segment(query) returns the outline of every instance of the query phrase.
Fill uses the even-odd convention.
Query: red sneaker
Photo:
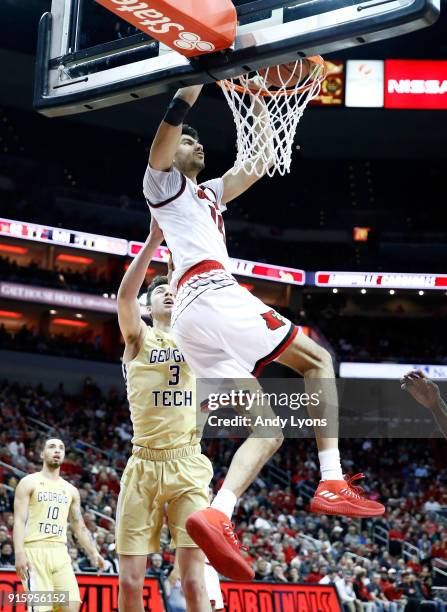
[[[195,543],[203,550],[211,565],[215,568],[217,572],[232,580],[248,581],[254,579],[254,572],[252,568],[245,560],[240,551],[242,547],[234,531],[234,526],[223,512],[210,507],[203,510],[197,511],[188,517],[186,524],[186,530]]]
[[[364,474],[360,473],[350,477],[346,475],[345,480],[329,480],[320,482],[313,498],[310,503],[310,510],[315,513],[321,514],[334,515],[363,518],[383,515],[385,511],[385,507],[380,503],[370,500],[365,497],[364,491],[361,487],[352,485],[353,481],[364,478]]]

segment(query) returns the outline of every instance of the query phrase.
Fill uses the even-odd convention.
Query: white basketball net
[[[234,175],[242,168],[249,174],[273,176],[276,171],[282,175],[290,171],[293,142],[297,126],[310,100],[318,95],[325,72],[325,63],[311,63],[311,68],[305,80],[299,78],[296,86],[290,83],[294,74],[301,76],[303,72],[303,60],[297,60],[288,81],[284,81],[276,66],[260,71],[244,75],[219,82],[233,114],[237,132],[237,156],[233,170]],[[269,89],[268,81],[269,76],[282,83],[280,88]]]

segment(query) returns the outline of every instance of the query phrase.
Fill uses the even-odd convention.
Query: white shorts
[[[205,562],[205,582],[206,588],[210,602],[214,605],[214,609],[217,611],[224,609],[223,599],[221,590],[220,586],[219,577],[217,572],[212,566]]]
[[[172,330],[178,346],[197,378],[246,378],[259,375],[263,367],[278,357],[292,341],[297,334],[298,328],[237,283],[229,273],[222,269],[214,269],[193,276],[183,283],[177,293],[172,316]]]

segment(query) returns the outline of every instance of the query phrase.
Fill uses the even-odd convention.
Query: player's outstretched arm
[[[168,107],[167,111],[157,131],[150,150],[149,160],[149,164],[153,169],[161,171],[169,171],[172,166],[175,153],[179,145],[182,133],[182,125],[187,114],[196,101],[202,89],[203,85],[196,85],[179,89]]]
[[[431,410],[439,427],[445,438],[447,438],[447,405],[441,396],[438,385],[428,378],[425,375],[421,370],[414,370],[405,375],[401,380],[401,388],[406,391],[416,399],[423,406]]]
[[[26,523],[28,515],[30,497],[32,490],[30,484],[26,477],[20,481],[15,490],[14,505],[13,541],[14,547],[16,572],[21,580],[27,580],[31,565],[26,556],[24,548],[24,542]]]
[[[90,561],[94,567],[99,567],[100,570],[104,570],[106,566],[104,558],[100,555],[84,522],[81,511],[80,496],[78,490],[73,486],[73,495],[72,502],[70,507],[69,516],[70,527],[78,542],[88,555]]]
[[[126,344],[137,344],[142,335],[144,328],[142,322],[140,310],[140,306],[138,302],[138,294],[144,281],[147,269],[157,249],[163,241],[163,235],[154,217],[152,216],[151,223],[150,233],[141,250],[131,263],[124,276],[120,285],[117,297],[117,302],[119,326]]]
[[[265,175],[266,171],[262,159],[259,159],[256,171],[249,173],[247,169],[242,168],[236,173],[231,169],[225,173],[223,177],[224,187],[222,203],[226,204],[243,193],[256,182]],[[262,99],[254,100],[253,113],[257,120],[253,127],[254,132],[257,136],[256,141],[258,151],[253,151],[258,155],[260,149],[262,149],[262,158],[270,160],[269,168],[274,162],[274,152],[272,149],[272,134],[270,125],[268,112]]]

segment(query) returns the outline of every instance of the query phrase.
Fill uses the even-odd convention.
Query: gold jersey
[[[154,449],[166,449],[177,448],[198,443],[195,400],[195,378],[185,361],[171,334],[152,327],[146,326],[143,342],[137,356],[122,366],[126,385],[134,436],[131,441],[136,445]]]
[[[69,512],[73,497],[72,490],[72,485],[62,478],[55,481],[45,477],[40,471],[30,476],[35,486],[30,498],[29,511],[26,526],[24,544],[37,541],[67,543],[67,523]]]

